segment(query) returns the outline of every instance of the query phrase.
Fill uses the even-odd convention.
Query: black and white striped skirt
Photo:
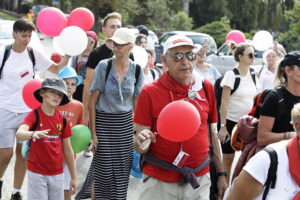
[[[96,111],[96,131],[98,139],[98,147],[95,153],[85,182],[82,188],[75,197],[76,200],[90,198],[91,196],[92,183],[94,182],[95,192],[95,196],[97,200],[104,199],[122,200],[126,199],[132,158],[133,146],[132,148],[133,137],[132,112],[120,113],[115,114],[100,112]]]

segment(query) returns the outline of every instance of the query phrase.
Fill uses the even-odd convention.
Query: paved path
[[[78,180],[78,189],[81,187],[85,179],[87,173],[89,169],[90,164],[92,160],[92,156],[88,158],[83,156],[83,154],[79,154],[76,160],[76,165]],[[14,167],[15,157],[13,157],[4,176],[4,183],[2,191],[3,191],[3,196],[1,200],[9,200],[10,198],[11,193],[13,184],[13,176],[14,172],[13,171]],[[137,200],[138,196],[138,192],[140,187],[140,183],[141,179],[133,178],[135,177],[130,177],[130,179],[127,197],[128,200]],[[27,186],[27,177],[26,175],[25,179],[21,193],[25,198],[22,200],[26,200]],[[235,166],[237,159],[240,154],[241,153],[237,153],[233,166]]]
[[[15,157],[13,157],[8,167],[4,176],[4,183],[2,191],[3,192],[2,199],[0,200],[10,200],[11,193],[13,185],[13,181],[14,167]],[[92,157],[88,158],[83,156],[83,154],[79,154],[77,159],[76,160],[76,164],[78,180],[78,189],[81,187],[85,179],[87,173],[89,169],[90,164],[92,160]],[[142,180],[141,179],[137,179],[133,177],[130,177],[130,181],[129,186],[127,199],[130,200],[137,200],[138,192],[140,184],[138,183]],[[26,175],[24,182],[21,193],[24,198],[22,200],[26,200],[27,192],[27,177]]]

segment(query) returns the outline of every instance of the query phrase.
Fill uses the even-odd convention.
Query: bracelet
[[[222,172],[218,172],[217,175],[218,177],[223,176],[227,177],[227,171],[220,171]]]
[[[226,127],[226,124],[222,124],[221,122],[220,126],[222,127]]]

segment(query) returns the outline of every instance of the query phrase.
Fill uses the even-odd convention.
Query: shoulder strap
[[[152,73],[153,80],[155,80],[155,72],[151,69],[150,68],[151,75]]]
[[[2,62],[0,70],[0,78],[1,80],[1,76],[2,74],[3,68],[7,59],[8,59],[12,46],[13,45],[7,45],[5,48],[5,49]]]
[[[256,79],[255,75],[256,77],[255,70],[254,69],[250,67],[251,68],[249,68],[252,79],[256,87]]]
[[[209,146],[209,153],[212,158],[214,155],[214,151],[212,143],[212,133],[210,123],[211,119],[210,118],[210,112],[208,112],[208,127],[209,133],[208,131],[209,137],[209,141],[210,139]],[[205,85],[205,81],[203,81],[202,84],[203,89],[208,102],[209,105],[209,99],[207,89]]]
[[[135,86],[136,86],[138,81],[141,69],[141,66],[138,64],[136,64],[135,77],[136,82],[135,80]]]
[[[33,50],[31,47],[27,47],[27,52],[28,50],[29,57],[32,62],[33,66],[33,79],[35,76],[35,59],[34,55]]]
[[[109,59],[107,63],[106,73],[105,76],[105,84],[106,82],[111,69],[112,65],[112,59]]]
[[[39,116],[38,111],[36,108],[34,111],[36,118],[35,124],[34,124],[32,129],[34,132],[37,128],[39,123]]]
[[[270,166],[268,172],[268,176],[266,181],[264,185],[265,185],[265,189],[264,191],[262,200],[265,200],[270,188],[275,188],[277,177],[276,172],[277,174],[278,161],[278,157],[276,152],[273,148],[269,147],[267,147],[262,150],[264,150],[269,154],[271,162],[270,161]]]
[[[234,86],[233,90],[231,90],[231,95],[236,91],[240,83],[241,77],[240,79],[240,74],[237,68],[234,68],[233,71],[235,75],[235,79]]]
[[[67,127],[66,126],[67,121],[66,117],[63,116],[63,128]]]

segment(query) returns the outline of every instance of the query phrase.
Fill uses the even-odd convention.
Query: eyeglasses
[[[255,58],[256,54],[254,53],[249,53],[248,55],[247,53],[248,58],[252,59]]]
[[[123,44],[119,44],[112,41],[111,43],[113,48],[115,47],[118,48],[122,48],[130,43]]]
[[[174,63],[175,61],[176,63],[182,61],[184,56],[190,61],[194,61],[196,58],[196,54],[194,52],[190,51],[191,52],[184,53],[178,52],[174,54],[167,54],[169,55],[174,59]]]

